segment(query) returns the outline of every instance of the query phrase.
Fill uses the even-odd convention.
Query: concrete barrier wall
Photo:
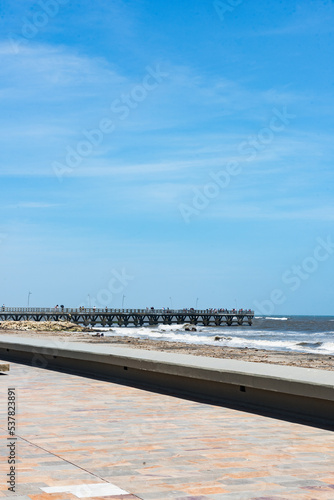
[[[7,342],[0,341],[0,358],[10,360],[48,369],[56,369],[88,376],[101,377],[137,386],[144,386],[151,389],[193,398],[203,398],[219,404],[233,405],[261,413],[271,412],[272,416],[291,419],[334,429],[334,372],[282,366],[201,357],[114,347],[104,344],[97,345],[76,343],[66,343],[66,347],[54,347],[51,342],[28,339]]]

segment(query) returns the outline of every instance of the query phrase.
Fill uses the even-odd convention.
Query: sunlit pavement
[[[0,498],[7,497],[23,500],[70,500],[81,498],[133,500],[137,498],[146,500],[165,499],[192,500],[217,499],[287,500],[296,499],[334,499],[334,438],[333,432],[212,405],[189,401],[108,382],[11,363],[11,370],[8,375],[0,375],[1,401],[1,445]],[[16,405],[15,492],[9,491],[7,482],[10,465],[8,463],[7,394],[8,387],[15,388]]]

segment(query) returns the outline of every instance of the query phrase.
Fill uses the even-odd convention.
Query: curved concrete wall
[[[334,429],[334,372],[301,368],[228,360],[115,347],[105,344],[90,344],[40,340],[23,338],[17,339],[2,337],[0,343],[0,358],[24,363],[34,366],[49,369],[58,369],[70,372],[122,381],[135,385],[145,384],[148,388],[196,398],[205,398],[220,404],[234,403],[243,409],[255,410],[259,413],[270,411],[273,416],[285,417]]]

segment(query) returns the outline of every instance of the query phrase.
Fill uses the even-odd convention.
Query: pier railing
[[[167,308],[163,309],[155,309],[150,308],[146,309],[129,309],[107,308],[88,308],[84,307],[74,308],[63,308],[59,307],[47,308],[13,307],[8,307],[0,306],[0,312],[9,313],[23,313],[36,314],[53,313],[63,313],[67,314],[76,313],[103,313],[140,314],[164,314],[168,313],[175,314],[213,314],[254,314],[254,311],[247,309],[238,309],[240,310],[232,309],[194,309],[190,308],[180,309],[171,309]]]

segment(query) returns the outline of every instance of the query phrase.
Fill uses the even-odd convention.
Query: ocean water
[[[159,325],[155,327],[146,326],[140,327],[129,327],[95,328],[104,331],[104,336],[119,336],[174,341],[203,345],[212,345],[243,348],[252,348],[268,350],[315,353],[326,355],[334,354],[334,317],[306,316],[292,316],[288,317],[278,316],[268,317],[256,316],[251,327],[247,325],[237,326],[206,327],[197,325],[197,332],[189,332],[184,330],[184,325]],[[219,341],[214,339],[220,337]]]

